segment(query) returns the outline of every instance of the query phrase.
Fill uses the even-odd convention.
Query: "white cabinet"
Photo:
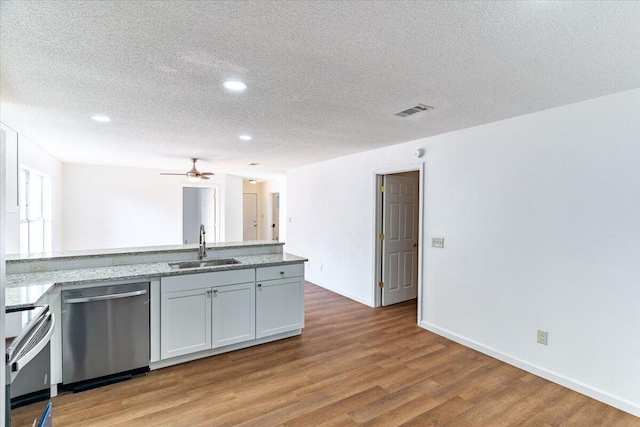
[[[159,348],[159,358],[151,360],[167,365],[258,344],[257,339],[272,336],[276,339],[298,333],[304,326],[304,264],[286,265],[169,276],[160,278],[160,345],[152,348]],[[256,285],[256,277],[260,278]]]
[[[3,139],[5,148],[5,164],[2,165],[5,170],[5,203],[6,213],[19,213],[18,198],[18,134],[14,131],[0,124],[0,137]]]
[[[302,276],[281,279],[258,281],[256,285],[256,339],[304,328],[304,280]],[[257,277],[272,277],[275,270],[278,276],[282,270],[285,276],[289,274],[289,269],[283,268],[265,267],[268,271],[260,272],[261,268],[257,268]],[[297,274],[304,274],[300,270]]]
[[[189,354],[255,339],[255,269],[245,269],[208,273],[192,274],[162,278],[161,284],[160,359],[166,359]]]
[[[254,282],[241,284],[215,287],[212,290],[212,306],[213,320],[212,329],[213,333],[212,340],[212,347],[216,348],[251,340],[255,339],[255,289]]]
[[[204,289],[197,289],[193,290],[178,291],[161,294],[161,358],[164,359],[183,355],[211,348],[211,329],[212,311],[210,295],[210,290]]]

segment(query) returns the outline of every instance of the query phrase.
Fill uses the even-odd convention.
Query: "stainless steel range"
[[[8,313],[8,317],[16,318],[20,325],[21,333],[12,340],[5,353],[6,375],[6,383],[5,422],[6,426],[11,426],[11,409],[24,405],[43,400],[48,400],[50,396],[50,341],[55,325],[55,320],[48,306],[44,306],[18,312]],[[50,419],[50,404],[47,408],[47,416],[40,421],[42,425],[46,419]]]

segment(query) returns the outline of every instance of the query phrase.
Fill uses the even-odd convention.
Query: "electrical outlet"
[[[537,342],[544,345],[547,345],[548,333],[549,332],[538,329],[537,332]]]
[[[437,248],[444,248],[444,238],[439,238],[435,237],[437,238],[432,238],[432,247]]]
[[[46,272],[50,269],[48,269],[48,264],[46,263],[35,263],[30,266],[30,272],[34,273],[37,272]]]
[[[323,271],[323,264],[320,264],[320,268],[319,266],[320,271]]]

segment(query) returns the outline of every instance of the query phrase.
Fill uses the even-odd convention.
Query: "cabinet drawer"
[[[287,278],[294,277],[304,277],[304,264],[300,263],[301,264],[294,264],[265,267],[256,268],[256,281],[270,280]]]
[[[224,271],[203,273],[189,274],[165,277],[161,277],[161,293],[196,289],[209,288],[216,286],[253,282],[255,279],[255,269],[250,269],[230,270]]]

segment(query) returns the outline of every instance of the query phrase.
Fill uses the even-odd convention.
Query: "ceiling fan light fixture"
[[[191,182],[200,182],[201,180],[201,178],[197,175],[191,172],[188,172],[187,175],[187,180]]]
[[[199,182],[203,180],[209,180],[211,176],[215,174],[212,172],[200,172],[196,167],[197,158],[192,158],[192,168],[185,173],[162,173],[159,175],[171,175],[186,176],[188,181],[194,183]]]

